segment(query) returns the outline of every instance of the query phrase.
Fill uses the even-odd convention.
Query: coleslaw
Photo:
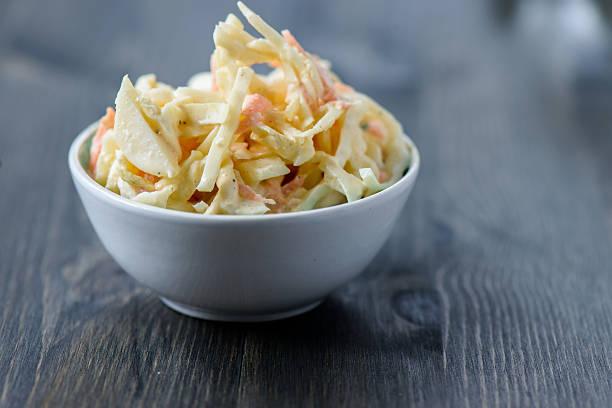
[[[308,210],[354,201],[385,189],[401,178],[411,163],[411,151],[398,121],[376,102],[345,84],[331,71],[329,63],[305,51],[287,29],[279,33],[239,1],[239,9],[248,22],[263,37],[257,38],[247,32],[239,18],[232,14],[216,26],[213,34],[215,49],[211,57],[210,71],[194,75],[185,87],[174,88],[157,80],[154,74],[143,75],[133,84],[125,75],[115,101],[115,109],[108,108],[91,143],[90,154],[90,170],[93,178],[108,189],[131,200],[164,208],[207,214],[259,214]],[[268,64],[273,70],[267,75],[255,74],[253,64]]]

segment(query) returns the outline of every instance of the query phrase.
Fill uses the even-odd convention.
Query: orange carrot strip
[[[134,174],[143,178],[147,181],[153,184],[160,180],[160,177],[154,175],[143,171],[135,166],[131,165],[134,170]]]
[[[303,175],[297,175],[293,180],[281,187],[281,191],[285,196],[288,195],[302,186],[304,182],[306,177]]]
[[[249,186],[242,183],[238,183],[238,191],[240,195],[247,199],[268,204],[275,204],[274,200],[267,199],[258,194]]]
[[[114,127],[115,112],[112,107],[107,107],[106,115],[100,119],[98,129],[96,134],[92,142],[90,150],[90,161],[89,166],[91,171],[95,173],[96,164],[100,154],[102,146],[102,138],[106,132]]]
[[[235,133],[239,134],[250,128],[254,125],[261,122],[265,119],[265,115],[272,109],[273,104],[266,98],[258,93],[246,95],[242,107],[242,114],[246,117],[241,120]]]
[[[379,182],[383,183],[389,180],[389,176],[387,172],[383,170],[380,170],[379,173]]]
[[[142,177],[147,181],[153,184],[159,181],[160,177],[158,177],[154,175],[148,173],[144,173]]]
[[[229,150],[232,152],[234,152],[245,149],[245,150],[248,149],[248,143],[244,142],[235,142],[230,145]]]
[[[323,67],[317,62],[316,64],[323,86],[324,90],[323,94],[319,98],[319,103],[323,104],[327,102],[338,100],[338,96],[334,88],[334,84],[327,70]]]
[[[383,124],[380,120],[376,119],[373,119],[368,122],[365,130],[373,136],[382,140],[384,140],[386,135],[386,130]]]
[[[341,92],[354,92],[354,88],[348,85],[342,83],[336,82],[338,83],[334,83],[334,87],[336,91]]]
[[[242,107],[242,113],[246,115],[254,113],[264,113],[272,109],[272,103],[265,97],[259,94],[255,93],[246,95]]]
[[[297,49],[298,52],[305,55],[305,51],[302,46],[298,43],[294,36],[293,36],[289,30],[282,30],[282,32],[281,33],[289,45]]]

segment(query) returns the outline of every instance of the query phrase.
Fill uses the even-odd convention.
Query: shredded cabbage
[[[387,188],[402,177],[411,160],[411,151],[398,121],[387,111],[368,97],[355,91],[331,72],[329,63],[305,51],[288,30],[278,32],[242,3],[237,2],[241,13],[262,38],[258,38],[246,32],[240,19],[232,14],[216,26],[213,36],[215,49],[211,57],[211,71],[194,75],[185,87],[174,88],[157,80],[154,74],[140,76],[134,87],[126,75],[116,98],[116,114],[110,109],[101,124],[92,147],[91,166],[96,181],[112,191],[132,200],[160,207],[206,214],[259,214],[307,210],[354,201]],[[267,75],[255,74],[250,65],[268,63],[274,70]]]

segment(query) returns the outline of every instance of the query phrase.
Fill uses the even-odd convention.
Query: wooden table
[[[278,28],[290,27],[306,48],[332,60],[341,76],[391,109],[420,148],[423,162],[420,179],[388,244],[361,276],[334,293],[322,306],[302,316],[269,324],[223,324],[190,319],[165,308],[155,295],[129,278],[102,248],[87,219],[70,180],[66,160],[68,146],[79,130],[100,116],[113,99],[122,75],[157,72],[161,81],[183,84],[192,72],[207,69],[213,24],[235,8],[231,3],[193,1],[161,2],[4,0],[0,7],[0,406],[326,406],[612,406],[612,72],[608,27],[594,2],[573,2],[453,1],[385,2],[383,6],[348,0],[329,2],[252,1],[250,5]]]

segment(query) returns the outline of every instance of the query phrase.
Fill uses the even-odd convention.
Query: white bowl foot
[[[210,309],[206,309],[170,300],[164,297],[160,297],[161,301],[170,308],[180,313],[196,318],[215,321],[238,322],[262,322],[282,319],[298,315],[310,311],[319,305],[324,300],[321,299],[309,304],[297,308],[278,312],[257,314],[234,312],[218,311]]]

